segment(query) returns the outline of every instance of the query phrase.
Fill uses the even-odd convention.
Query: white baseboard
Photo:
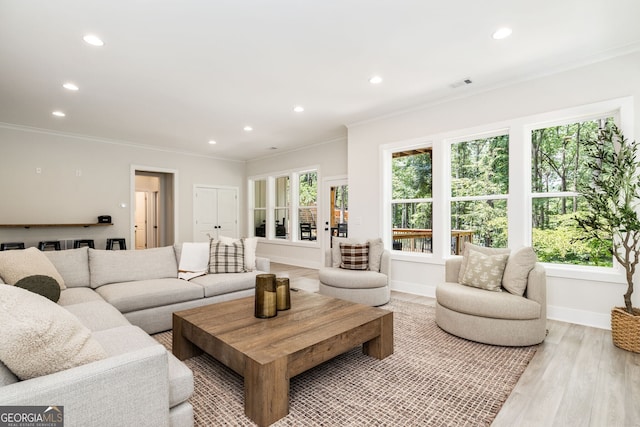
[[[554,306],[547,306],[547,318],[550,319],[587,326],[592,327],[609,330],[611,329],[611,317],[609,312],[605,314]]]
[[[413,282],[407,282],[392,280],[390,284],[392,290],[406,293],[424,296],[435,298],[435,292],[436,286],[427,284],[420,284]]]

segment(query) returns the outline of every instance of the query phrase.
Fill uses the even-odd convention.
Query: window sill
[[[622,269],[613,267],[614,268],[583,266],[565,265],[546,263],[542,263],[546,270],[547,277],[554,277],[590,281],[596,281],[622,284],[626,283],[626,278]]]

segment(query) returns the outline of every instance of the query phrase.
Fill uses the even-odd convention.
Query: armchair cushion
[[[350,270],[368,270],[369,264],[369,247],[368,243],[362,244],[358,244],[340,243],[341,259],[340,268]]]
[[[465,245],[463,254],[462,263],[460,267],[457,283],[463,283],[463,279],[469,260],[469,251],[473,250],[482,254],[487,255],[494,255],[509,254],[511,249],[505,248],[492,248],[484,247],[472,244],[468,242]]]
[[[480,252],[473,250],[468,250],[464,256],[468,258],[466,268],[460,283],[469,286],[491,291],[501,292],[501,284],[504,271],[509,255],[505,254],[486,255]]]
[[[509,256],[502,280],[502,285],[508,292],[519,296],[523,296],[526,289],[529,274],[534,267],[537,261],[537,257],[532,247],[524,247],[513,254]]]

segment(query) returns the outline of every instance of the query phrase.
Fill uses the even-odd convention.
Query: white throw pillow
[[[257,237],[253,237],[249,238],[243,238],[244,242],[244,263],[246,271],[252,271],[256,270],[256,252],[258,240]],[[222,242],[227,245],[231,245],[232,244],[240,241],[242,239],[237,239],[224,236],[220,236],[218,240]]]
[[[480,252],[473,250],[469,250],[468,257],[468,262],[461,284],[491,291],[501,292],[501,284],[504,271],[509,255],[507,254],[486,255]]]
[[[104,350],[92,336],[90,330],[83,326],[79,320],[64,308],[42,296],[14,286],[0,285],[0,348],[0,360],[19,378],[24,380],[41,376],[64,370],[102,359],[107,356]]]
[[[40,275],[52,277],[57,281],[61,289],[66,289],[65,283],[62,277],[53,264],[43,252],[34,247],[22,250],[0,251],[0,275],[7,284],[14,285],[22,278],[34,275]]]
[[[537,257],[532,247],[523,247],[510,256],[506,265],[502,282],[502,286],[509,292],[516,295],[522,296],[526,289],[528,281],[528,276],[531,270],[534,268],[537,261]]]
[[[369,245],[369,270],[371,271],[380,272],[381,266],[381,261],[382,255],[384,251],[384,247],[381,237],[376,239],[370,239],[366,241]]]

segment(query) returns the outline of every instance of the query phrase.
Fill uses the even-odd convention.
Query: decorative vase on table
[[[280,311],[289,310],[291,307],[290,291],[289,278],[283,277],[279,278],[276,278],[276,288],[277,306],[277,310]]]
[[[275,274],[260,274],[256,276],[255,294],[254,315],[258,318],[270,318],[277,315],[276,279]]]

